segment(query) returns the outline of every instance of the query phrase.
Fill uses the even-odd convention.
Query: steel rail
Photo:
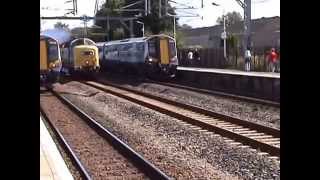
[[[65,152],[67,153],[73,164],[77,169],[83,179],[90,180],[92,179],[84,166],[78,158],[63,136],[53,123],[51,122],[43,109],[40,104],[40,114],[43,119],[48,123],[51,129],[52,129],[58,140],[62,146]]]
[[[104,138],[111,144],[125,157],[129,159],[132,163],[136,165],[138,169],[139,169],[149,177],[152,179],[166,180],[170,178],[158,168],[143,157],[122,141],[113,134],[108,130],[101,125],[95,120],[65,97],[61,95],[54,91],[51,91],[61,102],[67,106],[86,122],[89,126],[95,130],[98,134]]]
[[[268,153],[274,156],[280,156],[280,148],[257,140],[229,130],[226,128],[222,128],[196,119],[183,114],[149,102],[147,101],[139,100],[139,98],[133,97],[124,92],[109,89],[100,86],[91,82],[81,82],[87,85],[103,91],[117,96],[147,107],[168,115],[187,122],[191,124],[195,125],[207,130],[215,132],[224,136],[235,140],[243,143],[252,147]],[[150,94],[127,88],[117,85],[105,82],[98,82],[102,84],[114,87],[115,88],[145,97],[171,105],[188,111],[191,113],[197,113],[201,116],[205,115],[214,119],[218,119],[222,121],[231,123],[252,130],[256,130],[263,133],[268,134],[276,138],[280,138],[280,131],[276,129],[264,126],[250,122],[238,119],[220,114],[193,106],[181,103],[163,98]]]
[[[276,107],[280,107],[280,103],[279,102],[262,99],[247,96],[243,96],[229,93],[213,90],[209,90],[198,88],[191,87],[174,83],[161,82],[147,79],[146,82],[154,83],[166,86],[177,88],[184,89],[196,92],[212,95],[217,95],[223,97],[232,98],[238,100],[250,102],[259,104],[271,106]]]

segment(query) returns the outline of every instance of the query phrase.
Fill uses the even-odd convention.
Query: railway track
[[[258,104],[270,106],[275,107],[280,107],[280,102],[268,100],[264,99],[238,95],[217,90],[210,90],[193,87],[191,87],[187,85],[179,84],[180,83],[173,80],[168,82],[166,82],[160,81],[147,78],[143,78],[139,77],[140,76],[133,76],[135,77],[131,79],[134,81],[137,81],[137,79],[141,78],[139,81],[142,81],[139,83],[150,83],[157,84],[165,86],[170,87],[187,90],[195,92],[204,94],[213,95],[224,97],[237,100],[255,103]],[[111,75],[115,75],[113,74],[102,74],[104,75],[96,79],[98,79],[108,77]],[[117,74],[116,78],[120,78],[118,76],[122,77],[123,78],[122,76]]]
[[[247,121],[223,115],[197,107],[181,103],[156,96],[121,86],[106,82],[94,82],[86,81],[88,82],[81,82],[92,87],[125,99],[152,109],[176,118],[192,125],[197,126],[200,130],[204,130],[216,133],[227,138],[229,142],[235,145],[241,145],[244,147],[249,146],[257,150],[261,151],[260,154],[269,154],[271,158],[279,159],[280,155],[280,130],[264,126]]]
[[[216,95],[220,96],[234,99],[244,101],[260,104],[265,105],[276,107],[280,107],[280,103],[279,102],[271,101],[263,99],[256,98],[243,96],[227,93],[219,91],[209,90],[191,87],[174,83],[163,82],[147,79],[146,82],[158,84],[165,86],[167,86],[181,89],[185,89],[191,91],[212,95]]]
[[[53,130],[62,146],[69,156],[83,179],[105,179],[124,178],[122,177],[137,179],[170,179],[164,173],[149,162],[109,131],[102,126],[95,120],[80,109],[66,98],[53,91],[52,90],[47,98],[51,98],[50,103],[44,103],[39,106],[41,115]],[[61,104],[57,107],[62,114],[59,119],[49,117],[52,116],[59,117],[59,114],[51,115],[54,113],[48,113],[48,107],[52,104],[58,105],[52,102],[58,102]],[[69,112],[68,118],[64,117],[65,112]],[[43,107],[44,104],[46,108]]]

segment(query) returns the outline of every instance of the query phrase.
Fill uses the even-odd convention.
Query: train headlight
[[[151,62],[153,61],[152,58],[149,58],[148,61]]]
[[[84,63],[89,64],[89,61],[88,60]]]
[[[55,68],[56,67],[55,63],[50,63],[49,66],[49,68]]]

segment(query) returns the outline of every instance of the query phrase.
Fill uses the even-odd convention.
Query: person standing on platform
[[[191,49],[190,49],[187,55],[187,66],[191,65],[193,60],[193,53]]]
[[[250,48],[246,48],[248,49],[245,51],[245,71],[250,71],[251,59],[251,55]]]
[[[269,62],[268,61],[269,65],[269,71],[271,72],[275,72],[275,67],[277,59],[277,53],[276,53],[274,48],[271,48],[271,51],[268,58]]]
[[[200,66],[200,55],[197,48],[196,48],[194,52],[194,59],[196,60],[196,64],[199,66]]]

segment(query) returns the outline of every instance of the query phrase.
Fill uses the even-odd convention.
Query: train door
[[[161,64],[169,64],[169,50],[168,39],[164,38],[160,38],[160,54]]]
[[[48,68],[48,64],[47,59],[48,61],[47,50],[46,41],[44,40],[40,40],[40,70],[47,70]]]

